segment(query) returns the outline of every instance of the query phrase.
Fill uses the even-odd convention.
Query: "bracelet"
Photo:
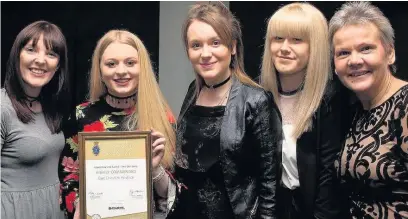
[[[161,166],[160,165],[160,170],[159,174],[156,175],[158,176],[154,176],[152,180],[154,181],[152,182],[157,182],[159,180],[165,175],[165,171],[163,167]]]

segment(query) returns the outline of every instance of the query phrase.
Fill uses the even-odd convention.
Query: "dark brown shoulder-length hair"
[[[5,88],[19,119],[24,123],[28,123],[33,121],[33,113],[29,108],[25,101],[25,94],[21,83],[20,60],[20,54],[23,47],[31,40],[33,40],[33,47],[37,45],[38,41],[42,34],[46,48],[51,50],[59,55],[59,66],[53,77],[41,90],[39,98],[47,125],[53,134],[61,131],[62,121],[64,116],[68,115],[70,106],[69,87],[68,60],[66,39],[58,26],[46,21],[37,21],[30,24],[20,31],[15,40],[12,47],[6,69]]]
[[[236,50],[236,54],[231,57],[230,69],[232,70],[232,74],[242,83],[258,87],[261,87],[256,83],[245,73],[244,66],[244,50],[242,38],[242,33],[240,23],[227,7],[221,2],[213,1],[215,2],[201,2],[197,3],[191,7],[185,20],[182,29],[182,36],[187,54],[188,52],[188,39],[187,35],[188,29],[192,22],[196,20],[209,24],[219,36],[222,42],[232,51],[235,42]],[[203,80],[197,73],[196,75],[197,89],[199,90],[202,86]]]

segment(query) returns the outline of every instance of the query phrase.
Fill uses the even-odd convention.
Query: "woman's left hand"
[[[162,133],[157,131],[152,128],[152,134],[151,132],[152,138],[152,164],[153,170],[157,169],[159,166],[164,155],[165,150],[165,146],[166,140],[163,134]]]

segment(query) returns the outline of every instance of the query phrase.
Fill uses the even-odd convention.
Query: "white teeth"
[[[352,77],[357,77],[365,74],[369,72],[364,71],[366,72],[360,72],[351,74]]]
[[[116,83],[125,83],[131,80],[127,79],[118,79],[114,81],[118,82]]]
[[[31,69],[32,72],[36,74],[44,74],[46,71],[39,69]]]

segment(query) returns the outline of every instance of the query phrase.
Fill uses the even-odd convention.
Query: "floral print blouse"
[[[61,155],[59,169],[59,174],[61,185],[61,208],[65,210],[65,213],[68,218],[72,218],[75,212],[75,207],[74,203],[77,197],[79,199],[79,170],[78,147],[78,132],[120,131],[124,131],[127,130],[125,124],[124,124],[126,117],[132,114],[135,108],[125,109],[125,110],[112,107],[106,101],[104,97],[99,100],[94,102],[86,102],[76,106],[75,115],[70,117],[64,130],[66,141],[65,147]],[[175,124],[175,120],[172,114],[168,112],[168,119],[171,124]]]

